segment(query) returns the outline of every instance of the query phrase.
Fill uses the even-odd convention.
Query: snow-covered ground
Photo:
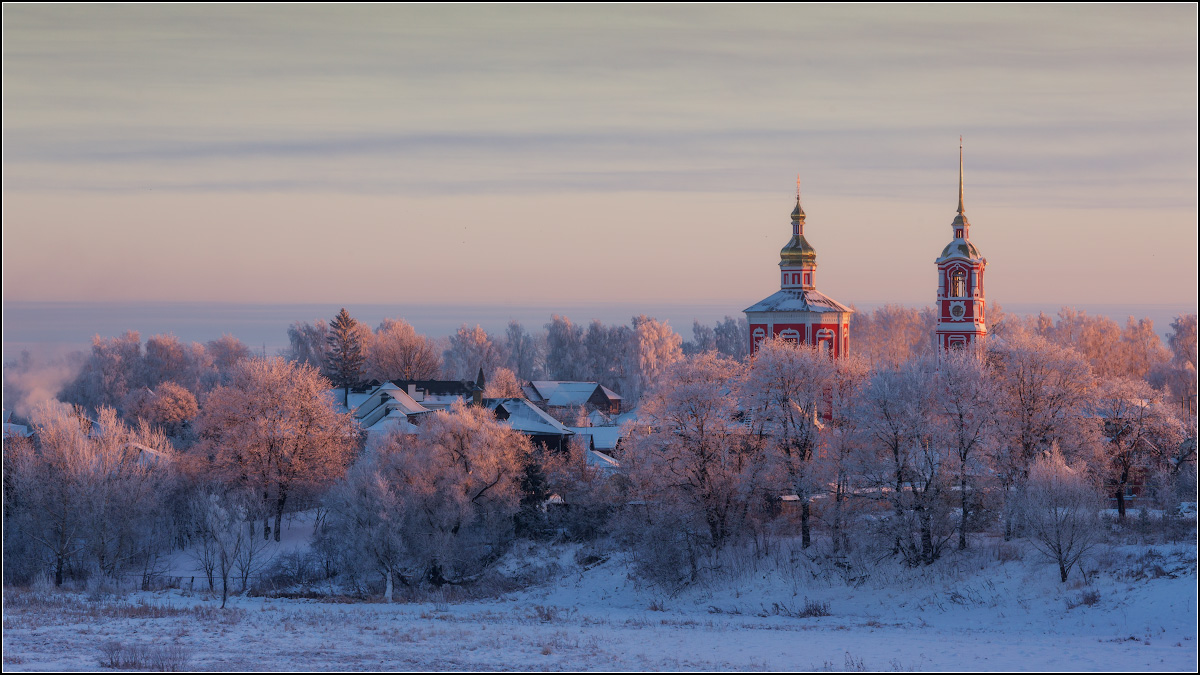
[[[1029,552],[1021,559],[997,560],[1020,554],[1018,547],[981,542],[974,553],[948,555],[932,568],[908,569],[888,559],[850,583],[811,563],[790,564],[784,548],[765,558],[745,557],[736,573],[674,595],[635,583],[619,554],[587,568],[575,562],[583,556],[577,548],[526,548],[507,560],[510,571],[543,576],[545,582],[487,600],[394,603],[232,597],[226,610],[208,592],[176,590],[107,596],[85,592],[5,590],[4,670],[95,670],[118,643],[127,648],[176,646],[187,670],[706,670],[1061,671],[1195,671],[1197,664],[1196,545],[1132,546],[1107,550],[1084,563],[1091,582],[1057,582],[1057,570]],[[827,603],[828,616],[801,617],[805,609]]]

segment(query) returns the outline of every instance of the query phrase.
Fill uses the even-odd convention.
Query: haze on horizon
[[[934,258],[948,240],[956,203],[958,135],[966,141],[966,204],[972,239],[989,259],[987,299],[1004,303],[1196,303],[1197,17],[1195,5],[830,6],[258,6],[8,5],[4,6],[3,231],[4,301],[190,301],[280,303],[516,303],[531,305],[623,301],[750,304],[777,288],[778,251],[788,238],[795,175],[802,177],[808,236],[818,253],[818,287],[844,303],[930,303],[936,286]]]

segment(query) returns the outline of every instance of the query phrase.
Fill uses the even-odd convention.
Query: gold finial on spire
[[[796,194],[797,202],[799,203],[801,198],[800,183],[800,176],[801,175],[797,174],[796,183]]]
[[[958,211],[959,215],[964,214],[963,191],[964,192],[963,164],[963,146],[962,137],[960,134],[960,160],[959,183],[959,194]]]

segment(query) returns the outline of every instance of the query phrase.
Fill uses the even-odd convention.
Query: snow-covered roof
[[[617,443],[621,437],[621,427],[617,426],[596,426],[594,427],[567,427],[573,432],[578,435],[591,436],[591,446],[598,450],[611,450],[616,448]]]
[[[976,247],[968,240],[957,238],[945,247],[938,259],[939,261],[951,258],[981,259],[982,256]]]
[[[523,398],[504,398],[500,399],[487,399],[484,404],[493,411],[503,408],[508,417],[505,421],[515,430],[526,434],[555,435],[567,436],[572,435],[572,431],[545,412],[541,410]]]
[[[743,312],[761,312],[794,311],[823,313],[834,312],[853,312],[850,308],[815,290],[789,289],[783,289],[747,308]]]
[[[538,401],[543,401],[550,406],[577,406],[586,404],[599,388],[609,400],[621,400],[621,396],[596,382],[570,381],[532,381],[529,387],[524,388],[527,395],[532,393],[531,400]]]
[[[417,427],[406,420],[407,416],[397,411],[390,411],[387,415],[382,418],[366,429],[368,436],[382,436],[393,432],[403,434],[412,434],[417,432]]]
[[[20,425],[7,422],[3,422],[3,434],[4,438],[15,437],[30,437],[32,434],[26,425]]]
[[[615,471],[620,469],[620,463],[605,453],[593,450],[589,450],[587,454],[587,465],[605,471]]]

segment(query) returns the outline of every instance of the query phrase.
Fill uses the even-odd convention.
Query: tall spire
[[[964,214],[964,210],[963,195],[964,191],[963,162],[963,148],[962,137],[960,134],[960,150],[959,185],[959,189],[958,214]]]

